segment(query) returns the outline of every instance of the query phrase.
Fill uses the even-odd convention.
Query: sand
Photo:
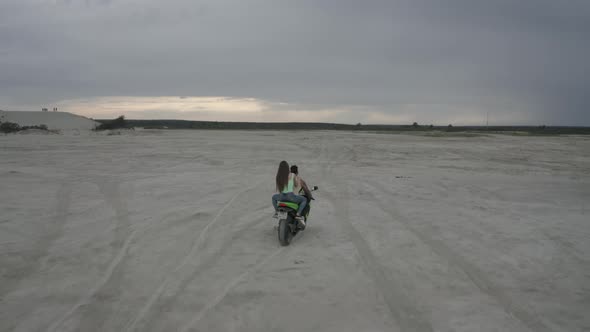
[[[590,139],[583,137],[525,137],[501,136],[452,137],[336,132],[219,131],[145,131],[131,135],[109,136],[16,135],[0,136],[0,331],[588,331],[590,327],[590,229],[588,213],[590,197]],[[296,163],[308,184],[320,186],[313,203],[308,228],[287,247],[279,246],[270,203],[276,167],[281,159]]]
[[[64,130],[68,131],[75,130],[93,130],[99,123],[85,117],[66,112],[49,112],[27,111],[0,111],[0,121],[17,123],[21,126],[32,126],[45,124],[50,130]]]

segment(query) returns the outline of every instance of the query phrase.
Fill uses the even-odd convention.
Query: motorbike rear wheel
[[[279,220],[278,234],[279,242],[282,246],[287,246],[289,245],[292,238],[292,235],[291,228],[289,225],[289,221],[292,217],[291,216],[287,216],[287,218]]]

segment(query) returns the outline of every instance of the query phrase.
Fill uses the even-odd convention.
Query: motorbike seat
[[[299,206],[297,203],[289,202],[285,202],[279,201],[278,204],[279,207],[287,207],[296,210],[298,210]]]

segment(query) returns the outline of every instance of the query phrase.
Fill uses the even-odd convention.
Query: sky
[[[171,119],[280,122],[285,121],[384,124],[484,125],[487,120],[490,125],[590,125],[590,0],[290,0],[0,0],[0,110],[40,110],[43,106],[101,119],[123,115],[131,119]]]

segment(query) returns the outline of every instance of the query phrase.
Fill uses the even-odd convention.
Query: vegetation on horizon
[[[112,120],[97,120],[97,121],[102,123],[94,129],[100,131],[104,130],[123,129],[129,128],[132,128],[133,126],[128,124],[128,122],[123,115],[122,115]]]
[[[3,133],[15,133],[21,131],[32,129],[36,129],[41,130],[48,131],[48,127],[47,126],[43,124],[39,125],[27,126],[21,126],[17,123],[9,122],[4,122],[0,121],[0,132]]]
[[[138,127],[148,129],[192,129],[207,130],[211,129],[218,130],[333,130],[356,131],[401,132],[460,132],[515,133],[519,132],[534,135],[563,135],[570,134],[590,135],[590,127],[540,126],[455,126],[451,124],[446,126],[420,125],[416,122],[410,125],[395,125],[353,124],[318,123],[290,122],[276,122],[272,123],[258,122],[228,122],[206,121],[174,120],[127,120],[119,116],[121,128],[127,128]],[[108,126],[115,120],[95,120],[102,123],[100,127]]]

